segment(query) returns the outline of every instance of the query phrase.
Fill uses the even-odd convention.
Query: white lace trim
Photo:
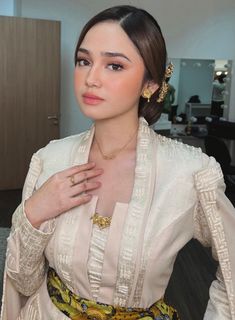
[[[99,229],[98,225],[93,225],[93,227],[90,245],[88,264],[88,274],[90,285],[93,300],[97,300],[102,278],[102,271],[103,267],[104,255],[105,246],[106,244],[109,231],[109,228]]]
[[[212,251],[216,257],[219,261],[221,270],[226,288],[229,303],[231,311],[232,319],[235,319],[235,295],[232,277],[232,271],[229,251],[226,236],[223,225],[222,219],[218,211],[216,202],[217,198],[217,189],[219,181],[222,181],[223,175],[220,167],[218,163],[212,167],[202,170],[195,175],[195,184],[197,189],[199,193],[199,197],[206,219],[211,235],[213,239],[212,246]],[[200,230],[197,227],[196,231]]]

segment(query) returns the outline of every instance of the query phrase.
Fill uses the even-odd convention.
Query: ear
[[[159,87],[159,85],[153,81],[146,81],[146,82],[143,87],[142,91],[143,93],[145,89],[147,89],[151,91],[153,95]]]

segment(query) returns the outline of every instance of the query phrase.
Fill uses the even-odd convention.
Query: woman
[[[120,6],[105,10],[90,20],[82,31],[76,48],[74,81],[76,97],[83,113],[95,122],[91,129],[79,135],[52,142],[33,156],[23,192],[23,201],[14,214],[12,230],[8,243],[2,316],[3,320],[30,319],[177,319],[177,312],[162,301],[177,253],[192,237],[197,238],[203,245],[212,245],[214,255],[220,262],[218,280],[213,283],[210,290],[210,299],[205,316],[207,320],[235,319],[234,306],[235,275],[234,242],[232,238],[235,222],[233,207],[223,193],[224,186],[220,169],[213,158],[209,158],[196,149],[157,135],[147,126],[158,119],[167,90],[166,78],[171,75],[171,66],[166,67],[166,54],[165,43],[160,29],[153,17],[143,10],[128,6]]]
[[[221,74],[221,75],[215,77],[214,81],[213,82],[212,99],[211,106],[211,115],[214,115],[219,117],[223,117],[223,107],[222,107],[224,103],[224,93],[226,89],[226,84],[224,80],[226,80],[226,76],[225,74]]]

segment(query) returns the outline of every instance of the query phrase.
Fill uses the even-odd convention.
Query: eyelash
[[[87,59],[81,58],[77,58],[76,63],[76,65],[80,66],[84,66],[89,65],[89,61]],[[79,64],[82,62],[86,62],[85,63],[84,65]]]
[[[115,68],[110,70],[114,71],[122,71],[124,67],[122,67],[124,66],[118,63],[112,63],[107,65],[110,66],[114,67]]]
[[[118,63],[109,63],[108,66],[108,68],[112,71],[122,71],[124,67],[123,66],[122,64]],[[76,63],[79,67],[88,66],[90,63],[87,59],[83,58],[77,58]],[[111,70],[109,67],[112,66]],[[81,64],[82,63],[84,64]]]

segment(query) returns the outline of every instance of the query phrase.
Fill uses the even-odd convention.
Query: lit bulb
[[[201,67],[202,66],[200,62],[197,62],[192,65],[195,67]]]
[[[193,123],[197,122],[197,118],[193,116],[190,118],[190,119],[192,123]]]
[[[182,122],[183,118],[182,120],[182,117],[177,116],[176,119],[177,122]]]

